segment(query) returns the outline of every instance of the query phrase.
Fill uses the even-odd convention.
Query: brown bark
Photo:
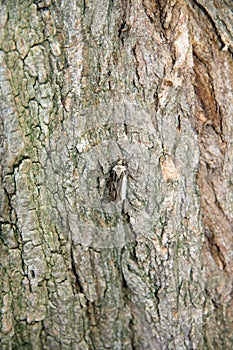
[[[232,279],[232,163],[233,49],[232,6],[230,1],[143,0],[45,1],[0,1],[0,85],[1,99],[0,148],[1,166],[0,197],[1,243],[0,250],[1,272],[1,349],[231,349],[233,344],[232,327],[233,318]],[[123,165],[122,173],[113,173],[117,164]]]

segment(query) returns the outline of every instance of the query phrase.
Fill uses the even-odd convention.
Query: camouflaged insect
[[[122,201],[122,202],[126,199],[127,189],[127,184],[128,178],[127,180],[128,174],[128,169],[125,161],[118,161],[117,165],[115,165],[112,169],[111,173],[112,177],[112,182],[110,188],[110,195],[113,200],[118,201]]]

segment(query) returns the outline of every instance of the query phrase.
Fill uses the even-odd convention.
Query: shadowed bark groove
[[[1,340],[1,349],[102,349],[165,349],[231,349],[233,344],[232,253],[232,170],[233,61],[232,4],[228,1],[193,1],[175,0],[163,1],[99,0],[89,1],[12,0],[0,2],[0,202]]]

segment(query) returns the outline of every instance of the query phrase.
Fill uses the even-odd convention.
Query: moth
[[[127,162],[123,160],[119,160],[116,165],[111,168],[110,172],[110,176],[108,180],[107,189],[108,187],[109,200],[112,201],[122,202],[126,199],[127,193],[128,172]]]
[[[108,178],[107,179],[103,198],[104,202],[113,202],[111,201],[119,202],[123,202],[126,198],[127,193],[128,171],[128,162],[124,160],[118,160],[117,163],[113,164],[108,174]]]

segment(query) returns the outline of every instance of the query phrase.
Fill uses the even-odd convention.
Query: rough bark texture
[[[1,149],[0,207],[1,230],[1,349],[153,349],[232,349],[233,339],[232,258],[233,244],[232,235],[233,189],[232,178],[233,52],[232,1],[134,0],[52,1],[2,0],[0,10],[0,35]],[[127,160],[127,198],[123,203],[111,200],[112,170],[119,160]]]

